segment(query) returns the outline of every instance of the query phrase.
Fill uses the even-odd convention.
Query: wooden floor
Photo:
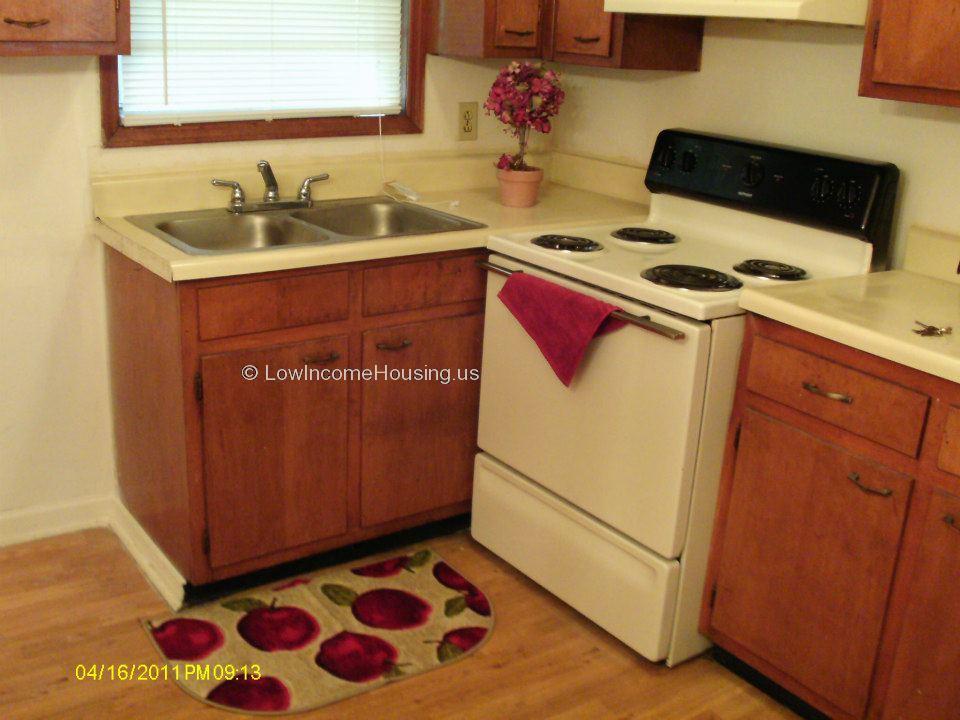
[[[460,533],[428,544],[489,593],[498,621],[491,640],[470,659],[301,716],[312,720],[474,718],[488,720],[533,718],[667,720],[719,720],[793,718],[792,714],[710,660],[703,657],[671,670],[645,661]],[[237,714],[220,711],[191,699],[172,683],[144,682],[76,681],[73,670],[78,663],[154,663],[159,661],[137,619],[164,612],[165,606],[109,530],[92,530],[0,549],[0,718],[124,720],[238,718]]]

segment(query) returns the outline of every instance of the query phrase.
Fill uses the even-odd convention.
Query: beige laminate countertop
[[[762,289],[748,288],[741,293],[740,303],[742,308],[812,333],[951,381],[960,382],[960,285],[907,271],[898,270],[854,277],[819,280]],[[941,337],[923,337],[914,333],[915,321],[939,327],[953,327],[954,333]]]
[[[639,220],[647,216],[647,208],[641,204],[568,187],[547,184],[543,188],[539,204],[529,209],[506,208],[498,204],[496,188],[488,188],[424,194],[419,204],[483,223],[488,227],[473,230],[312,246],[282,248],[217,255],[194,255],[185,253],[120,217],[102,217],[95,232],[100,240],[170,282],[237,275],[480,247],[484,247],[488,236],[496,233],[515,232],[534,227],[548,229],[566,225],[597,224],[629,219]]]

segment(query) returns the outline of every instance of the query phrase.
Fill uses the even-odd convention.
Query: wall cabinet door
[[[612,45],[612,34],[614,15],[603,11],[603,0],[555,0],[554,52],[605,57],[611,55]]]
[[[540,0],[495,0],[495,23],[494,46],[501,48],[523,48],[536,49],[540,42]]]
[[[864,713],[912,483],[911,479],[749,408],[745,413],[722,538],[710,627],[813,691],[844,712],[860,717]]]
[[[348,383],[310,379],[278,381],[268,379],[282,369],[319,371],[325,368],[346,368],[349,343],[345,335],[278,347],[202,357],[204,473],[211,567],[219,567],[347,532]],[[257,369],[258,378],[247,381],[241,374],[247,365]]]
[[[362,417],[361,507],[362,525],[369,526],[466,501],[471,493],[479,407],[479,381],[458,379],[458,371],[480,369],[483,315],[470,315],[432,320],[396,327],[366,331],[363,341],[364,369],[398,371],[448,370],[453,374],[449,385],[432,379],[410,380],[377,379],[363,382]]]
[[[910,598],[896,651],[894,665],[883,717],[890,720],[929,720],[933,718],[960,718],[960,684],[956,677],[956,670],[960,665],[960,585],[956,582],[960,574],[960,498],[938,491],[934,491],[925,522],[919,551],[910,586]]]
[[[873,0],[868,18],[868,29],[861,80],[861,95],[947,105],[960,105],[960,48],[956,39],[960,36],[960,0]]]

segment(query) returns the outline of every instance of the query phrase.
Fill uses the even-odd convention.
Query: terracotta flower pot
[[[531,207],[537,203],[540,185],[543,178],[543,169],[533,169],[522,171],[503,169],[498,169],[497,174],[499,183],[500,199],[501,204],[508,207],[526,208]]]

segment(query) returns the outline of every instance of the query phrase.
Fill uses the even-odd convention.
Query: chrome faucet
[[[325,173],[308,177],[302,182],[296,199],[281,200],[279,196],[279,190],[276,178],[269,162],[262,160],[257,166],[265,185],[265,190],[262,202],[252,203],[247,203],[244,192],[239,182],[216,179],[211,180],[213,185],[221,187],[228,187],[233,189],[228,210],[236,214],[271,210],[276,210],[311,207],[312,203],[311,196],[311,187],[313,183],[329,179],[329,174]]]
[[[263,202],[268,203],[278,202],[279,198],[279,190],[277,182],[271,166],[269,162],[265,160],[261,160],[258,164],[258,169],[263,179],[265,187],[263,198]]]

